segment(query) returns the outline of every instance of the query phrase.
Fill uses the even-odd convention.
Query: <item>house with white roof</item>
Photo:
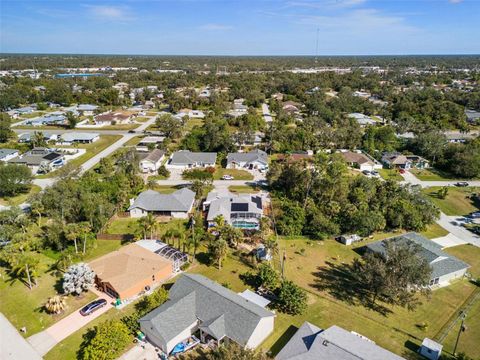
[[[252,169],[266,169],[268,166],[268,157],[267,153],[261,150],[254,150],[249,152],[243,153],[239,152],[235,153],[229,153],[227,156],[227,163],[226,168],[229,169],[241,168]]]
[[[98,133],[88,132],[69,132],[61,135],[58,141],[58,143],[62,145],[85,144],[92,143],[96,141],[101,137]]]

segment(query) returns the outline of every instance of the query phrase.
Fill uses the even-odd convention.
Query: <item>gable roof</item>
[[[167,342],[184,330],[198,319],[201,327],[211,335],[218,339],[225,336],[242,345],[246,344],[262,318],[275,316],[273,313],[243,298],[230,290],[207,278],[196,274],[183,274],[170,289],[168,301],[139,320],[158,336]]]
[[[70,133],[65,133],[61,135],[61,139],[66,142],[81,141],[91,141],[98,137],[99,135],[98,133],[84,132],[68,132]]]
[[[92,269],[101,280],[103,282],[107,282],[112,285],[117,292],[121,292],[129,289],[146,278],[150,278],[154,274],[166,267],[172,267],[171,261],[136,244],[130,244],[90,262],[89,264]]]
[[[362,164],[369,163],[374,164],[374,160],[373,162],[369,157],[362,153],[360,153],[349,151],[342,151],[338,153],[344,158],[344,160],[348,163]]]
[[[432,270],[431,279],[434,279],[469,267],[469,265],[455,257],[444,252],[439,244],[427,239],[416,233],[409,233],[390,238],[365,245],[368,249],[376,253],[385,254],[386,250],[386,242],[393,242],[397,244],[404,244],[411,245],[416,244],[421,247],[419,255],[429,263]]]
[[[165,153],[163,150],[157,149],[155,149],[149,153],[142,161],[149,161],[153,163],[156,163],[162,159]]]
[[[13,149],[0,149],[0,159],[1,159],[10,155],[18,154],[19,152],[19,150]]]
[[[186,165],[198,163],[215,164],[216,160],[217,153],[211,152],[191,152],[187,150],[181,150],[172,154],[172,156],[170,160],[170,164],[175,165]]]
[[[277,360],[328,360],[332,359],[339,360],[402,360],[403,358],[377,345],[370,340],[335,325],[325,330],[324,331],[312,324],[305,322],[275,358]]]
[[[247,163],[258,162],[266,165],[268,163],[267,156],[266,152],[256,149],[258,150],[254,150],[247,153],[229,153],[227,156],[227,163],[231,163],[233,162],[238,163],[243,162]]]
[[[140,208],[149,211],[173,211],[186,212],[190,211],[192,205],[196,194],[191,190],[187,188],[183,188],[170,194],[162,194],[153,190],[147,190],[139,194],[132,205],[128,209],[129,211],[135,208]]]

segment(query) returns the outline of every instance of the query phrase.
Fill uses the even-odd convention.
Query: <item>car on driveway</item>
[[[362,173],[366,176],[371,176],[371,172],[368,170],[363,170]]]
[[[107,305],[107,301],[104,299],[99,299],[90,303],[85,306],[80,310],[80,314],[83,316],[87,316],[92,314],[94,312],[103,307]]]
[[[399,169],[400,174],[405,174],[406,170],[404,169]]]
[[[469,186],[468,182],[462,181],[460,182],[455,183],[455,186],[460,187],[467,187]]]
[[[234,177],[231,175],[223,175],[221,179],[224,180],[234,180]]]

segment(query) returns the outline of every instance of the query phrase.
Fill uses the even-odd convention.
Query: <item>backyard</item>
[[[480,203],[474,200],[470,197],[471,195],[479,192],[480,188],[476,187],[468,187],[464,188],[456,187],[448,187],[448,192],[444,200],[439,194],[443,187],[430,187],[422,190],[446,215],[454,216],[457,215],[465,215],[471,212],[476,211],[480,208]]]

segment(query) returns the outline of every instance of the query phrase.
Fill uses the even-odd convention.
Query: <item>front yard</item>
[[[381,177],[385,180],[391,180],[399,182],[404,180],[403,178],[398,171],[399,170],[393,169],[379,169],[378,171]]]
[[[43,307],[48,298],[54,296],[60,289],[59,278],[51,268],[54,262],[52,259],[42,254],[35,254],[40,261],[40,275],[38,281],[38,285],[31,290],[21,281],[10,277],[5,268],[0,267],[0,294],[1,299],[0,304],[0,310],[18,330],[19,329],[26,326],[27,332],[23,335],[26,337],[30,336],[47,328],[51,325],[94,299],[96,296],[90,292],[86,293],[80,298],[72,296],[67,296],[67,309],[62,315],[51,315],[46,312]]]
[[[471,212],[476,211],[480,208],[480,204],[469,197],[473,194],[480,192],[480,188],[476,187],[468,187],[464,188],[454,187],[448,187],[448,192],[444,200],[439,196],[439,192],[443,187],[430,187],[422,190],[430,199],[433,202],[447,215],[453,216],[458,215],[465,215]]]
[[[439,170],[435,168],[430,168],[428,169],[410,169],[409,171],[413,174],[419,179],[423,181],[443,181],[462,180],[464,180],[456,176],[446,172]]]
[[[213,176],[214,176],[214,180],[219,180],[225,175],[229,175],[234,177],[234,180],[253,180],[253,175],[249,172],[245,170],[239,169],[233,169],[217,168]]]

